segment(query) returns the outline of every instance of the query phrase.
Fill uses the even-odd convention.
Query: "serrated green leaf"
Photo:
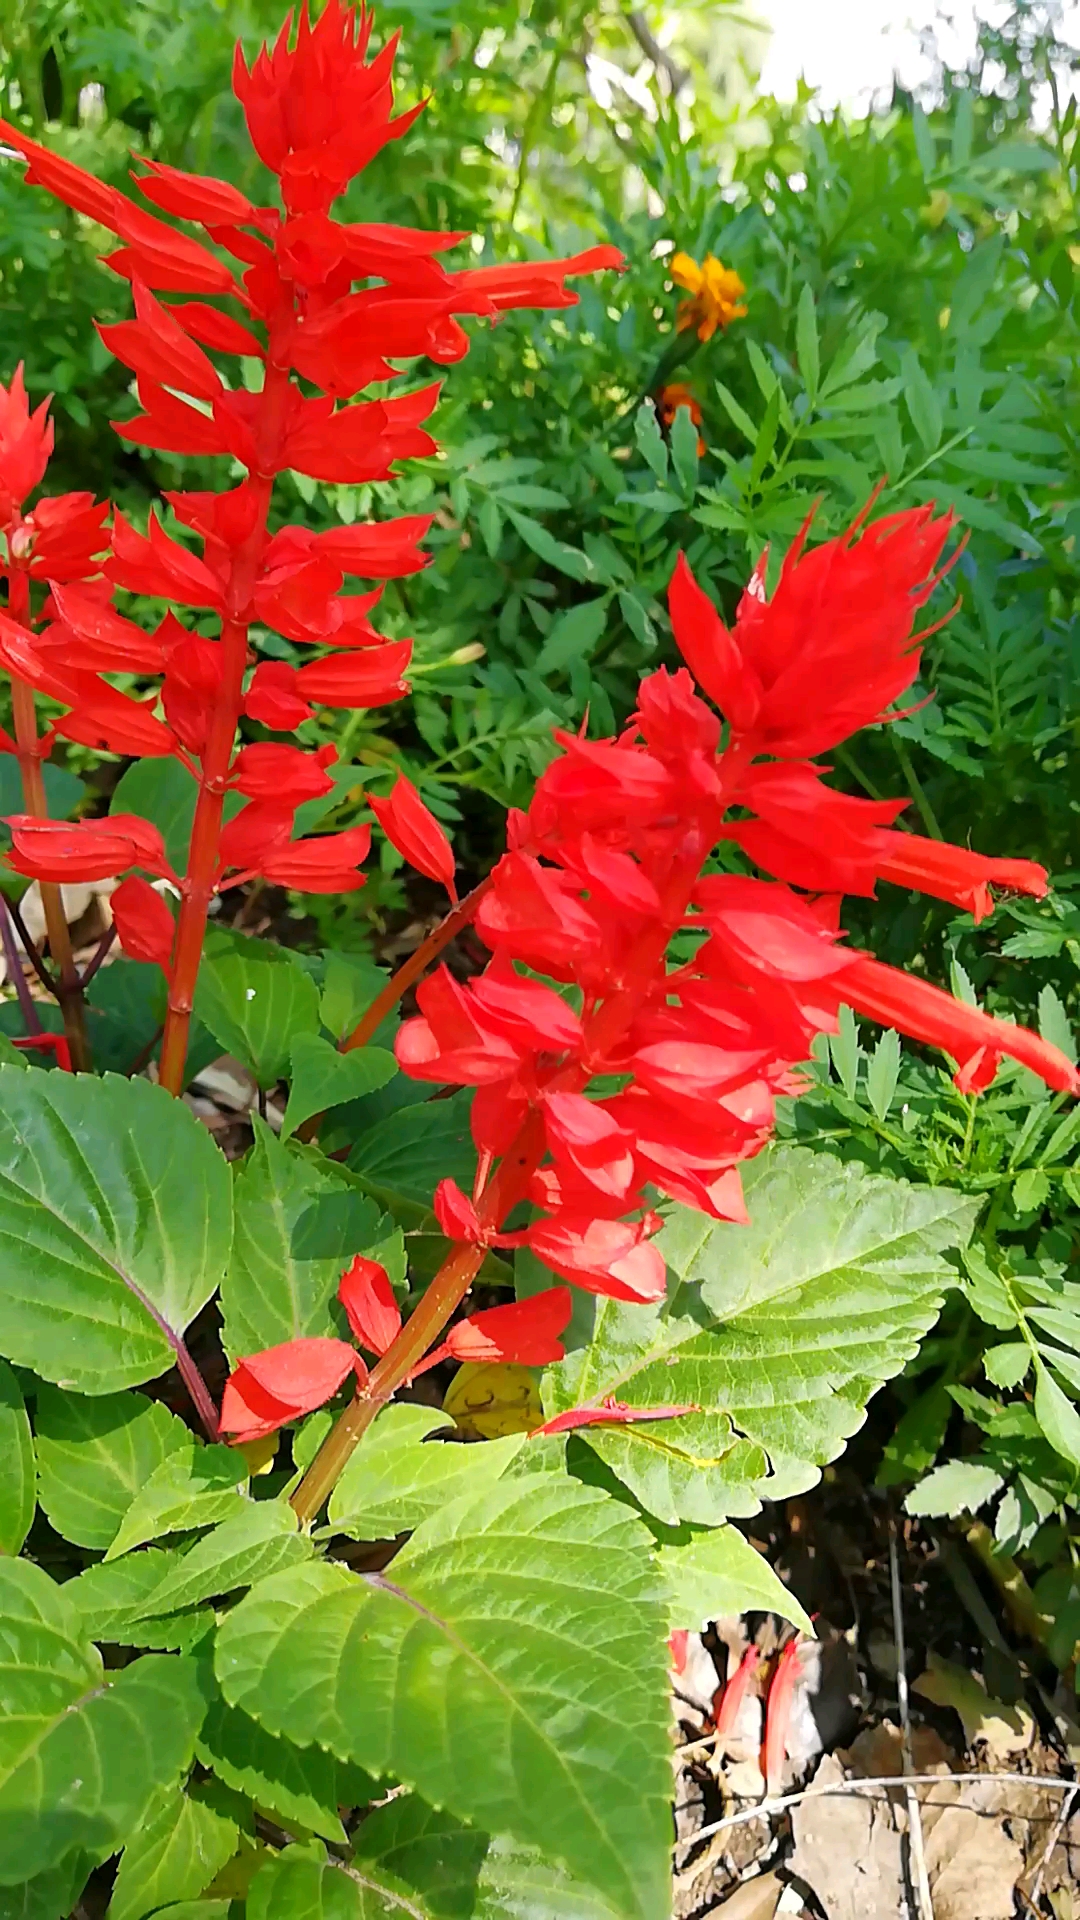
[[[813,291],[808,282],[801,290],[796,313],[796,349],[798,368],[811,408],[816,404],[820,372],[820,359],[817,324]]]
[[[699,431],[688,406],[682,405],[676,408],[674,421],[670,430],[670,444],[672,463],[686,501],[693,501],[697,483],[699,460]]]
[[[407,1794],[371,1811],[355,1832],[355,1861],[364,1868],[379,1866],[411,1889],[425,1920],[620,1920],[620,1914],[595,1891],[554,1863],[504,1836],[491,1837],[460,1821],[444,1809],[434,1809],[416,1794]]]
[[[1038,1015],[1039,1033],[1044,1040],[1057,1047],[1075,1064],[1077,1057],[1077,1043],[1066,1008],[1052,985],[1048,983],[1041,988],[1038,1001]]]
[[[356,1192],[332,1165],[291,1151],[261,1123],[256,1126],[255,1145],[237,1176],[235,1190],[236,1225],[228,1271],[222,1285],[223,1343],[233,1365],[242,1356],[297,1338],[333,1334],[338,1331],[331,1309],[340,1275],[352,1252],[369,1251],[393,1229],[383,1224],[377,1205]],[[325,1201],[341,1207],[330,1219],[321,1208]]]
[[[612,1397],[635,1406],[694,1405],[703,1411],[676,1419],[582,1430],[582,1438],[658,1519],[713,1525],[727,1514],[750,1513],[763,1491],[776,1498],[810,1486],[861,1423],[871,1393],[905,1365],[938,1312],[954,1273],[942,1255],[969,1236],[980,1204],[943,1188],[916,1188],[800,1148],[764,1152],[743,1172],[750,1226],[717,1225],[690,1208],[674,1207],[657,1241],[676,1277],[665,1308],[651,1309],[600,1301],[595,1340],[544,1375],[544,1405],[549,1414]],[[724,1423],[731,1425],[728,1487],[694,1457],[723,1443]],[[772,1462],[773,1479],[763,1479],[763,1454]]]
[[[626,1920],[667,1920],[670,1783],[664,1673],[666,1617],[659,1585],[648,1564],[645,1531],[621,1504],[563,1477],[543,1475],[503,1482],[475,1501],[454,1501],[416,1531],[387,1574],[361,1579],[334,1565],[312,1565],[261,1584],[222,1622],[214,1662],[223,1693],[273,1730],[405,1780],[456,1815],[543,1849],[607,1895]]]
[[[976,1512],[996,1494],[1004,1483],[1003,1477],[994,1467],[974,1461],[954,1460],[937,1467],[908,1494],[904,1502],[905,1512],[920,1517],[955,1517],[964,1511]]]
[[[319,1033],[319,992],[312,978],[281,950],[262,943],[249,942],[250,952],[228,951],[203,957],[196,992],[196,1013],[224,1048],[250,1069],[261,1088],[271,1087],[287,1073],[293,1046],[300,1035]]]
[[[171,1786],[189,1764],[205,1706],[192,1659],[148,1654],[117,1673],[105,1674],[97,1651],[84,1640],[80,1613],[40,1568],[21,1560],[0,1563],[0,1670],[4,1671],[8,1715],[0,1728],[0,1885],[17,1886],[57,1867],[76,1852],[102,1861],[124,1844],[139,1825],[155,1795]]]
[[[298,1747],[292,1742],[269,1732],[241,1708],[229,1706],[215,1688],[196,1745],[197,1758],[231,1788],[246,1795],[287,1824],[295,1824],[342,1845],[346,1837],[337,1808],[362,1804],[375,1795],[375,1786],[360,1770],[341,1762],[318,1746]]]
[[[514,509],[508,509],[508,517],[526,544],[538,557],[570,577],[582,582],[592,578],[593,571],[591,563],[585,554],[556,539],[546,528],[526,514]]]
[[[575,661],[586,661],[605,631],[608,617],[609,601],[607,595],[593,600],[583,601],[563,612],[556,618],[546,636],[535,664],[537,673],[543,674],[563,670]]]
[[[901,358],[904,398],[914,429],[925,452],[932,453],[940,445],[942,434],[942,414],[940,402],[914,350],[909,348]]]
[[[1036,1384],[1034,1402],[1035,1417],[1044,1436],[1056,1450],[1074,1467],[1080,1467],[1080,1416],[1074,1403],[1062,1390],[1042,1360],[1035,1357]]]
[[[157,1377],[173,1365],[175,1341],[214,1292],[224,1271],[231,1232],[229,1168],[208,1134],[186,1105],[144,1080],[0,1071],[0,1256],[5,1274],[0,1300],[0,1351],[56,1384],[101,1394]]]
[[[983,1365],[988,1381],[1001,1388],[1016,1387],[1026,1375],[1031,1364],[1031,1352],[1026,1342],[1022,1341],[1003,1343],[987,1350],[983,1355]]]
[[[1044,1205],[1050,1190],[1050,1181],[1046,1174],[1037,1169],[1027,1169],[1019,1174],[1013,1184],[1013,1202],[1017,1212],[1022,1213],[1039,1209]]]
[[[247,1920],[429,1920],[426,1910],[417,1905],[408,1888],[377,1869],[347,1866],[340,1862],[316,1856],[315,1848],[292,1846],[262,1867],[252,1884],[246,1907]]]
[[[239,1836],[238,1823],[199,1797],[175,1789],[161,1796],[137,1834],[128,1842],[121,1857],[108,1910],[108,1920],[137,1920],[161,1907],[164,1899],[181,1903],[197,1899],[235,1852]]]
[[[891,1108],[897,1085],[901,1058],[901,1043],[899,1034],[894,1029],[887,1029],[880,1036],[868,1064],[866,1076],[866,1095],[872,1110],[880,1122],[884,1123]]]
[[[147,1542],[168,1535],[212,1526],[231,1515],[248,1482],[248,1469],[242,1453],[223,1445],[204,1446],[185,1431],[181,1445],[150,1473],[127,1508],[106,1554],[107,1562]]]
[[[296,1515],[286,1501],[240,1501],[238,1510],[195,1543],[146,1597],[142,1614],[153,1617],[194,1607],[215,1596],[228,1594],[309,1558],[312,1551],[310,1537],[299,1533]]]
[[[646,400],[638,407],[634,420],[634,435],[637,448],[660,484],[665,484],[668,474],[668,451],[662,435],[655,408],[651,401]]]
[[[828,1037],[829,1050],[834,1069],[847,1097],[853,1100],[856,1096],[862,1051],[859,1040],[859,1026],[853,1011],[845,1004],[839,1008],[839,1032]]]
[[[729,417],[751,446],[757,442],[759,428],[723,382],[717,381],[715,385],[717,394]]]
[[[150,1593],[183,1558],[180,1548],[150,1548],[115,1561],[103,1561],[90,1567],[65,1584],[65,1595],[79,1610],[87,1636],[99,1643],[154,1647],[169,1651],[190,1649],[214,1622],[212,1609],[195,1610],[189,1615],[172,1615],[167,1621],[145,1615],[145,1603]]]
[[[387,982],[389,974],[364,954],[343,953],[331,950],[325,953],[319,1012],[322,1024],[338,1041],[349,1035]]]
[[[108,1549],[132,1502],[157,1469],[174,1454],[186,1451],[192,1442],[187,1428],[161,1404],[135,1392],[88,1397],[43,1384],[38,1391],[35,1414],[40,1499],[52,1525],[63,1537],[87,1548]]]
[[[398,1070],[395,1055],[386,1049],[370,1046],[343,1053],[318,1034],[305,1032],[298,1035],[292,1045],[290,1090],[280,1137],[287,1138],[312,1115],[367,1095],[388,1083]]]
[[[524,1434],[476,1445],[430,1440],[426,1437],[448,1427],[448,1416],[432,1408],[405,1404],[389,1406],[380,1414],[361,1447],[354,1452],[331,1495],[327,1514],[332,1528],[364,1540],[393,1539],[400,1531],[411,1529],[438,1512],[448,1499],[465,1494],[477,1494],[500,1478],[524,1443]]]
[[[388,1205],[393,1194],[428,1207],[436,1185],[443,1177],[452,1177],[463,1190],[470,1191],[475,1173],[476,1157],[469,1126],[471,1095],[466,1091],[441,1099],[396,1110],[358,1138],[349,1156],[348,1166],[360,1174],[377,1194],[385,1195]]]
[[[22,1394],[16,1377],[6,1363],[0,1360],[0,1553],[14,1555],[20,1551],[33,1519],[36,1503],[34,1444]]]
[[[726,1526],[698,1535],[685,1545],[664,1545],[655,1556],[668,1591],[669,1625],[672,1631],[685,1628],[696,1631],[719,1618],[757,1609],[776,1612],[810,1635],[814,1630],[809,1617],[766,1561],[735,1527]]]

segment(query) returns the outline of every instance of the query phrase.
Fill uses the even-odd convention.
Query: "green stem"
[[[889,736],[920,816],[929,836],[939,841],[945,838],[926,793],[916,773],[906,747],[894,727],[889,727]]]

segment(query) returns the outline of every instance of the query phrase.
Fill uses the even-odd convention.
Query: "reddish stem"
[[[75,1071],[86,1071],[90,1064],[85,1025],[84,1003],[59,886],[54,883],[38,882],[51,955],[59,977],[55,988]],[[11,680],[14,731],[26,813],[40,819],[48,818],[33,688],[12,673]],[[27,629],[30,617],[30,585],[27,571],[10,560],[8,576],[8,614]],[[11,533],[9,529],[8,542],[10,553]]]
[[[465,925],[471,922],[482,899],[491,887],[493,877],[489,874],[441,921],[395,973],[371,1004],[354,1030],[341,1044],[340,1050],[345,1052],[367,1045],[383,1021],[411,986]]]

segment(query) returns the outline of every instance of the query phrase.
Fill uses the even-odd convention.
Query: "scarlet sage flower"
[[[222,1432],[232,1435],[238,1444],[262,1437],[324,1404],[353,1372],[362,1385],[368,1374],[362,1358],[345,1342],[326,1337],[301,1338],[242,1359],[225,1384],[219,1423]]]
[[[485,974],[460,986],[443,968],[417,989],[418,1016],[402,1025],[395,1047],[400,1065],[411,1076],[475,1088],[471,1124],[482,1170],[476,1196],[441,1191],[439,1219],[459,1245],[497,1245],[510,1202],[531,1201],[537,1216],[517,1235],[561,1280],[645,1307],[662,1301],[666,1283],[650,1189],[731,1223],[748,1218],[738,1168],[772,1137],[776,1097],[799,1093],[816,1034],[836,1031],[843,1003],[953,1056],[961,1088],[986,1086],[1002,1056],[1019,1059],[1059,1091],[1080,1092],[1078,1070],[1050,1044],[851,948],[840,929],[840,892],[870,893],[881,880],[918,888],[983,914],[995,884],[1043,895],[1047,876],[1033,861],[990,859],[896,830],[904,799],[873,802],[838,793],[810,755],[881,715],[918,669],[911,620],[932,592],[950,522],[922,508],[863,526],[807,552],[800,535],[768,601],[758,571],[730,632],[681,561],[670,589],[675,636],[700,686],[722,710],[728,735],[684,668],[642,681],[636,715],[620,739],[599,742],[560,733],[527,815],[516,815],[474,924],[494,955]],[[721,840],[737,841],[759,875],[702,871]],[[692,957],[671,963],[668,944],[680,928],[697,935]],[[564,990],[561,995],[519,968],[547,972]],[[500,1208],[485,1204],[498,1177]]]
[[[427,517],[323,532],[269,524],[275,476],[289,469],[329,482],[358,484],[391,478],[396,462],[436,450],[427,423],[439,397],[438,382],[407,387],[394,362],[422,358],[450,366],[468,349],[462,317],[493,318],[513,306],[562,307],[575,302],[568,278],[622,264],[618,250],[603,245],[567,259],[451,268],[443,258],[467,236],[334,219],[332,203],[384,146],[405,134],[423,106],[393,115],[393,39],[370,57],[371,13],[329,0],[313,23],[305,5],[249,66],[237,47],[233,81],[254,147],[280,188],[274,204],[258,204],[228,183],[147,160],[134,183],[152,212],[4,122],[0,137],[28,160],[26,177],[118,238],[106,264],[131,283],[134,317],[100,329],[105,345],[133,374],[140,410],[115,430],[136,445],[239,463],[245,478],[221,493],[170,492],[172,515],[201,548],[173,536],[152,512],[145,534],[117,513],[104,577],[109,586],[216,617],[214,636],[167,615],[156,635],[163,656],[134,670],[161,673],[162,718],[100,677],[133,670],[139,643],[102,597],[96,624],[82,608],[58,617],[43,636],[0,633],[0,660],[66,709],[55,725],[65,737],[123,754],[173,754],[195,773],[200,786],[173,950],[160,1080],[178,1092],[204,926],[214,892],[254,875],[296,890],[330,891],[360,886],[369,830],[297,840],[281,813],[328,789],[319,756],[271,761],[272,742],[235,748],[240,720],[288,733],[321,706],[370,710],[407,694],[412,639],[381,633],[370,617],[379,592],[347,590],[346,576],[377,583],[420,568]],[[453,891],[453,862],[446,838],[406,782],[378,811],[400,852]],[[41,409],[30,417],[20,385],[0,408],[0,441],[18,484],[33,484],[48,431]],[[250,627],[257,621],[314,653],[298,667],[264,659],[245,686]],[[223,844],[222,799],[228,786],[247,796],[248,821]],[[262,390],[250,392],[227,363],[238,354],[263,364]],[[52,868],[73,879],[81,861],[76,843],[51,845]],[[73,579],[57,527],[42,529],[59,580]],[[69,516],[91,535],[85,500]],[[92,659],[83,652],[87,625],[94,625]],[[271,794],[274,765],[288,769]],[[197,239],[172,222],[203,229]]]

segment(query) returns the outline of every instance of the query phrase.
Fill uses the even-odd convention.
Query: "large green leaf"
[[[108,1920],[139,1920],[168,1902],[193,1900],[205,1890],[236,1850],[239,1830],[235,1820],[202,1797],[174,1789],[161,1796],[137,1834],[127,1844],[121,1858],[108,1911]]]
[[[357,1048],[344,1054],[319,1034],[302,1031],[293,1042],[291,1060],[291,1085],[282,1128],[283,1138],[288,1136],[315,1114],[365,1096],[389,1082],[398,1071],[395,1056],[387,1049],[373,1046]]]
[[[161,1404],[137,1393],[121,1393],[90,1397],[42,1384],[38,1389],[35,1418],[41,1503],[56,1531],[82,1547],[108,1549],[133,1500],[162,1464],[191,1445],[188,1429]]]
[[[231,1706],[214,1690],[195,1749],[202,1764],[213,1770],[227,1786],[244,1793],[288,1824],[307,1829],[341,1845],[347,1839],[338,1812],[338,1807],[362,1804],[375,1795],[375,1785],[358,1770],[316,1746],[299,1747],[291,1741],[271,1733],[240,1708]]]
[[[243,1454],[226,1446],[204,1446],[184,1430],[183,1442],[150,1474],[127,1508],[106,1555],[107,1561],[127,1552],[132,1548],[167,1535],[211,1526],[231,1516],[249,1477]]]
[[[292,1048],[298,1036],[319,1032],[319,991],[307,972],[283,950],[252,941],[244,943],[244,950],[211,951],[202,959],[196,991],[196,1013],[224,1048],[252,1071],[260,1087],[270,1087],[288,1072]]]
[[[980,1204],[944,1188],[927,1189],[868,1174],[861,1166],[795,1148],[760,1155],[745,1174],[750,1226],[721,1225],[688,1208],[675,1207],[658,1239],[674,1278],[665,1306],[645,1308],[604,1300],[598,1307],[594,1340],[545,1375],[544,1402],[550,1413],[612,1397],[635,1406],[691,1405],[701,1410],[670,1420],[583,1429],[582,1437],[646,1508],[663,1521],[715,1524],[728,1515],[753,1512],[762,1493],[774,1499],[808,1487],[861,1424],[870,1395],[904,1366],[935,1317],[954,1274],[943,1254],[967,1242]]]
[[[427,1920],[423,1909],[418,1907],[408,1888],[377,1869],[352,1869],[326,1857],[322,1847],[292,1846],[262,1867],[252,1883],[246,1907],[246,1920]]]
[[[148,1597],[182,1561],[181,1549],[150,1548],[144,1551],[130,1553],[115,1561],[106,1560],[89,1567],[64,1585],[65,1596],[79,1609],[86,1635],[98,1643],[186,1652],[197,1645],[214,1626],[215,1615],[210,1607],[197,1607],[160,1617],[147,1613]]]
[[[0,1360],[0,1553],[13,1555],[19,1552],[30,1528],[36,1503],[34,1446],[30,1426],[18,1380],[10,1367]]]
[[[476,1494],[499,1479],[524,1443],[523,1434],[477,1445],[428,1440],[428,1436],[448,1426],[448,1416],[434,1409],[405,1403],[388,1407],[380,1414],[362,1445],[353,1454],[329,1499],[328,1518],[333,1528],[363,1540],[389,1539],[438,1513],[447,1500],[463,1494]]]
[[[767,1562],[734,1526],[723,1526],[697,1536],[684,1544],[662,1546],[656,1558],[668,1589],[671,1630],[686,1628],[697,1631],[716,1619],[753,1610],[775,1611],[807,1633],[814,1633],[810,1619]]]
[[[508,1832],[566,1865],[605,1894],[628,1920],[665,1920],[669,1909],[670,1782],[665,1670],[666,1615],[641,1524],[619,1503],[560,1475],[532,1475],[499,1484],[475,1500],[454,1500],[421,1526],[393,1563],[392,1576],[356,1577],[339,1566],[317,1563],[266,1581],[237,1606],[220,1628],[214,1662],[223,1693],[272,1730],[412,1783],[427,1798],[490,1830]]]
[[[69,817],[87,796],[87,790],[83,782],[66,768],[46,761],[43,768],[46,803],[51,818],[58,819]],[[10,845],[9,829],[2,824],[4,816],[25,812],[26,807],[18,761],[11,754],[0,755],[0,838],[5,846]]]
[[[205,1706],[193,1660],[148,1654],[117,1673],[104,1673],[98,1652],[84,1638],[80,1613],[41,1569],[22,1560],[0,1563],[0,1669],[7,1713],[0,1727],[0,1885],[17,1886],[60,1866],[76,1852],[101,1861],[129,1840],[155,1795],[172,1785],[190,1763]]]
[[[357,1139],[349,1156],[349,1166],[364,1177],[375,1192],[429,1205],[437,1183],[446,1176],[452,1178],[467,1191],[471,1188],[477,1160],[469,1129],[471,1094],[463,1091],[450,1097],[401,1108],[387,1115]]]
[[[146,1081],[30,1073],[0,1067],[0,1255],[5,1281],[0,1296],[0,1351],[62,1386],[100,1394],[155,1378],[171,1367],[178,1338],[221,1281],[232,1231],[229,1168],[208,1134],[185,1105]]]
[[[186,872],[190,835],[198,794],[198,784],[194,776],[176,758],[163,756],[133,762],[122,775],[114,790],[110,804],[110,813],[132,812],[152,821],[162,833],[168,860],[178,874]],[[225,796],[224,819],[232,818],[244,803],[239,793],[231,792]]]
[[[341,1272],[354,1252],[365,1251],[385,1261],[385,1242],[397,1233],[373,1201],[358,1193],[334,1167],[288,1149],[261,1123],[256,1129],[255,1144],[237,1178],[235,1192],[236,1225],[230,1267],[222,1288],[223,1340],[231,1360],[298,1337],[331,1334],[339,1331],[331,1310]]]

